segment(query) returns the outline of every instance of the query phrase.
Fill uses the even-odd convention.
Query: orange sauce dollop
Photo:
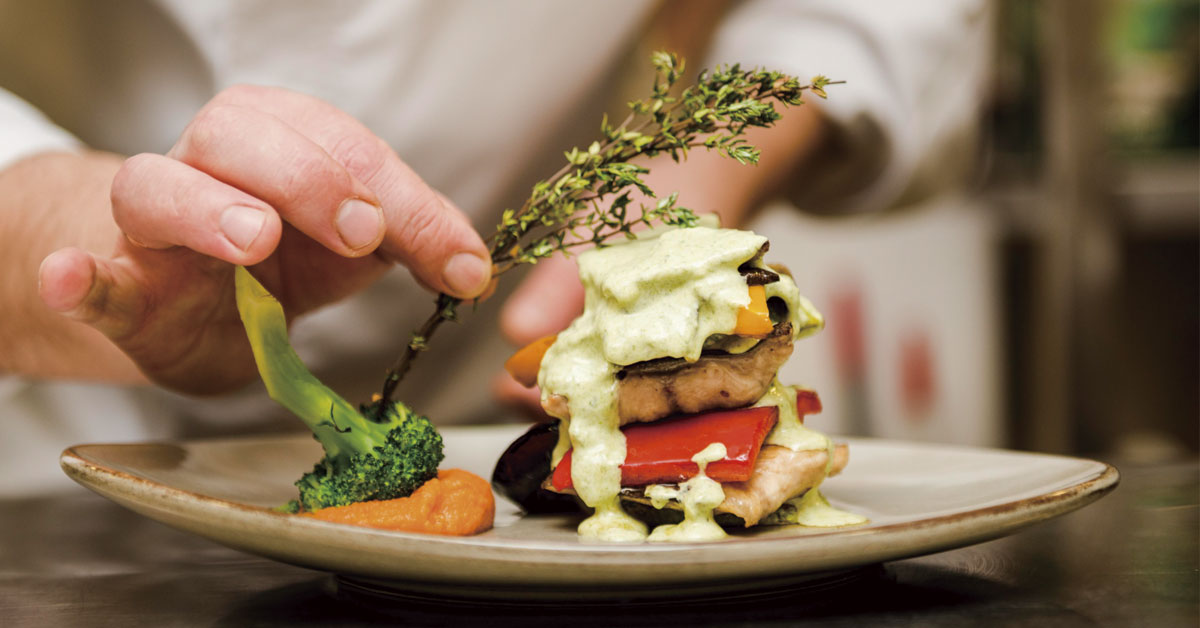
[[[391,530],[444,535],[466,536],[480,533],[492,528],[496,504],[488,481],[472,473],[459,469],[440,470],[438,476],[428,481],[408,497],[388,500],[362,502],[343,506],[327,508],[303,515],[327,521]]]

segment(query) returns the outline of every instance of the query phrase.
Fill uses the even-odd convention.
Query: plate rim
[[[730,564],[720,558],[748,545],[758,554],[773,550],[802,555],[795,547],[836,539],[835,544],[869,546],[864,559],[849,560],[827,559],[765,570],[742,564],[743,575],[782,575],[852,567],[942,551],[1004,536],[1025,527],[1076,510],[1110,493],[1120,483],[1118,468],[1104,462],[1080,457],[1001,449],[856,437],[853,441],[955,450],[967,450],[1071,460],[1097,465],[1095,472],[1072,484],[1053,491],[964,511],[855,529],[833,529],[800,536],[751,536],[718,543],[634,544],[562,543],[488,537],[447,537],[355,527],[354,537],[363,541],[381,541],[386,554],[413,552],[411,558],[450,558],[454,552],[471,549],[489,554],[480,558],[496,568],[538,564],[556,572],[587,558],[590,569],[603,571],[624,565],[633,551],[656,568],[663,568],[694,563],[701,552],[715,564]],[[86,448],[96,447],[216,445],[256,440],[274,442],[297,438],[301,435],[265,435],[239,438],[77,445],[66,448],[60,458],[61,467],[73,480],[115,502],[158,521],[244,551],[293,564],[355,576],[401,581],[406,577],[393,569],[343,564],[264,548],[260,543],[242,543],[202,526],[206,513],[234,513],[231,525],[260,523],[298,541],[323,534],[335,539],[347,526],[308,518],[299,519],[265,508],[172,486],[100,464],[87,457]],[[424,582],[496,584],[496,577],[472,578],[470,573],[421,574]],[[555,578],[535,577],[524,580],[527,585],[568,588],[573,584]],[[482,432],[503,426],[450,426],[444,430]],[[712,577],[681,574],[680,583],[711,581]],[[950,525],[959,530],[948,537],[930,538],[929,531],[944,531]],[[520,553],[533,550],[544,556],[535,561],[521,560]],[[886,540],[903,535],[907,542],[889,549]],[[575,585],[595,580],[584,576]]]

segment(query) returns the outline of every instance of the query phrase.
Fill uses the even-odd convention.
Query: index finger
[[[396,260],[408,267],[419,281],[433,289],[466,298],[477,296],[487,287],[491,274],[490,253],[464,214],[441,198],[385,143],[357,120],[326,102],[298,93],[276,88],[249,86],[239,86],[223,91],[211,104],[247,107],[271,114],[298,131],[324,150],[374,193],[384,214],[385,232],[379,250],[385,257]]]

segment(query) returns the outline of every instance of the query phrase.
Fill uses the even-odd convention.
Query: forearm
[[[50,153],[33,156],[0,171],[0,262],[0,369],[0,373],[40,378],[81,379],[130,383],[144,380],[131,361],[97,330],[50,311],[42,302],[38,292],[38,270],[43,259],[54,250],[70,246],[105,255],[111,252],[119,233],[112,217],[109,195],[111,182],[123,159],[96,151],[82,154]]]

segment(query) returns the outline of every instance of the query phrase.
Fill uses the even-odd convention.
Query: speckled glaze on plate
[[[358,528],[276,513],[269,509],[294,497],[292,483],[320,457],[320,446],[307,435],[172,443],[78,445],[67,449],[60,459],[65,472],[77,482],[147,517],[245,551],[294,564],[337,573],[362,585],[420,594],[499,599],[546,598],[589,600],[612,598],[690,596],[751,591],[829,577],[862,566],[959,547],[995,538],[1084,506],[1114,489],[1119,479],[1115,468],[1093,460],[999,450],[850,438],[851,463],[843,474],[827,481],[823,490],[834,505],[870,517],[868,525],[839,529],[772,527],[740,532],[716,543],[619,545],[580,542],[574,531],[578,516],[524,516],[504,499],[497,499],[496,528],[476,537],[454,538]],[[496,457],[526,428],[509,426],[443,428],[447,455],[443,468],[461,467],[489,478]]]

